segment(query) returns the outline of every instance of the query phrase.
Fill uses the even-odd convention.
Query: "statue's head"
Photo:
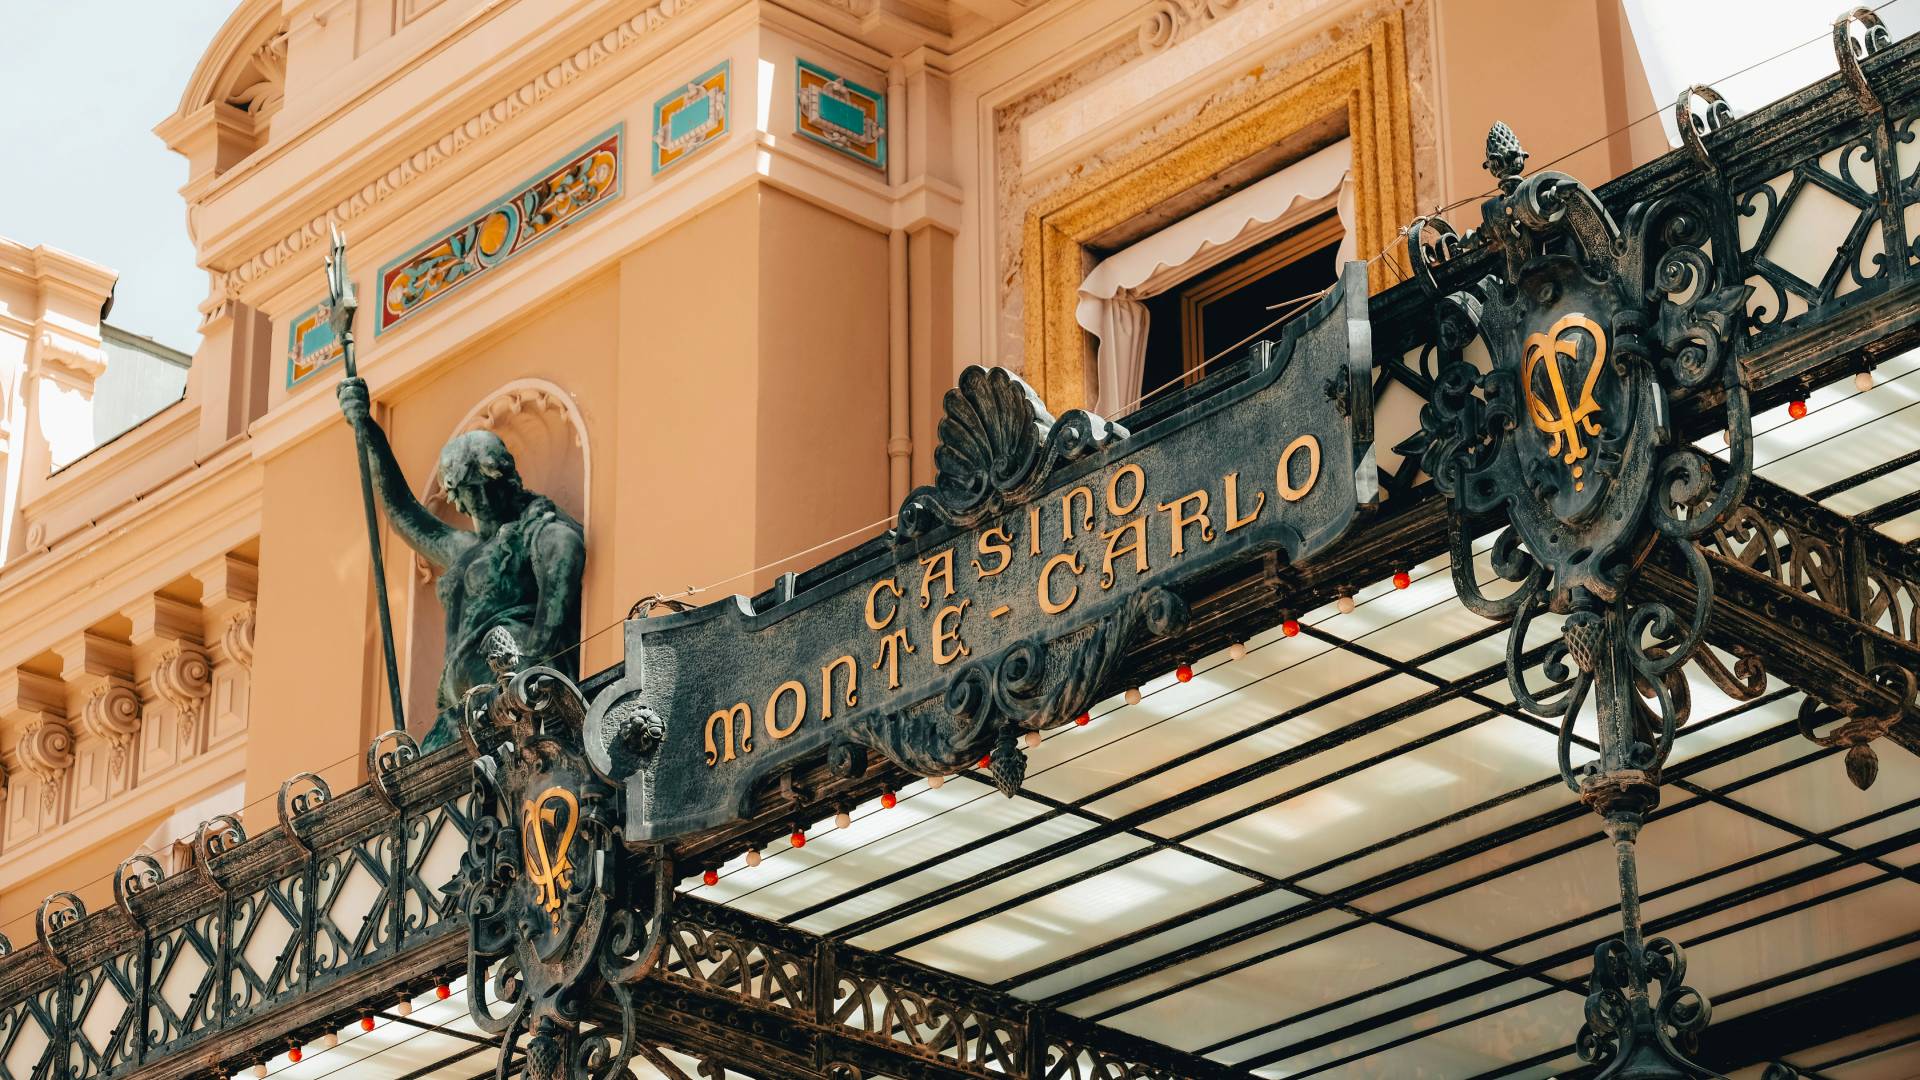
[[[481,533],[490,534],[501,525],[518,517],[525,501],[525,495],[513,456],[499,437],[491,431],[477,430],[456,435],[442,450],[439,465],[442,487],[457,509],[472,518]]]

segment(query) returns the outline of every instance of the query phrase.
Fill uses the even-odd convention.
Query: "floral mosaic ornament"
[[[375,334],[387,330],[430,303],[501,264],[578,217],[614,199],[622,192],[623,125],[616,126],[506,197],[473,215],[380,271],[380,308]]]
[[[725,135],[727,131],[730,81],[730,61],[724,61],[655,103],[653,113],[654,121],[652,171],[657,174]]]
[[[330,323],[331,308],[323,302],[298,315],[289,326],[286,374],[286,388],[291,389],[301,384],[318,372],[340,359],[344,350]]]
[[[887,163],[884,94],[859,85],[805,60],[798,60],[796,78],[797,115],[796,126],[801,135],[830,147],[869,166],[884,171]]]

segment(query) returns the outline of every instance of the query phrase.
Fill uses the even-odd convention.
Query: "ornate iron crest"
[[[1469,609],[1490,618],[1512,618],[1506,669],[1519,707],[1560,724],[1558,763],[1565,784],[1602,817],[1619,855],[1624,935],[1600,945],[1579,1050],[1609,1078],[1710,1077],[1684,1054],[1711,1017],[1707,998],[1683,985],[1684,961],[1672,942],[1641,940],[1634,847],[1644,816],[1658,805],[1660,773],[1690,708],[1682,665],[1694,659],[1732,696],[1751,699],[1765,681],[1752,670],[1729,674],[1701,643],[1713,596],[1713,578],[1695,541],[1723,525],[1742,499],[1753,466],[1748,394],[1731,353],[1749,290],[1722,261],[1735,249],[1723,190],[1682,191],[1633,206],[1619,225],[1593,192],[1567,174],[1545,171],[1522,178],[1526,154],[1510,129],[1497,123],[1488,136],[1486,168],[1498,179],[1499,194],[1484,203],[1482,227],[1462,237],[1443,221],[1421,219],[1409,231],[1408,254],[1436,309],[1443,360],[1418,434],[1398,449],[1416,455],[1458,516],[1503,512],[1508,522],[1491,551],[1494,570],[1517,587],[1495,598],[1479,587],[1468,528],[1452,529],[1455,590]],[[1671,395],[1699,392],[1725,396],[1729,466],[1717,472],[1669,423]],[[1630,596],[1627,586],[1656,543],[1675,547],[1694,586],[1691,612]],[[1446,260],[1491,248],[1503,271],[1443,295],[1435,273]],[[1540,669],[1554,687],[1539,693],[1528,685],[1528,629],[1548,611],[1565,617]],[[1571,763],[1575,718],[1591,697],[1600,735],[1598,759],[1576,770]],[[1468,358],[1475,337],[1485,344],[1486,364]]]
[[[480,1028],[503,1037],[502,1065],[520,1038],[526,1037],[527,1075],[534,1080],[603,1080],[623,1073],[636,1046],[631,988],[646,977],[661,952],[672,893],[672,871],[663,863],[630,854],[617,838],[617,791],[594,772],[583,751],[580,734],[586,708],[577,688],[556,670],[536,666],[520,672],[521,655],[510,635],[496,627],[485,641],[496,684],[474,688],[466,703],[466,735],[474,750],[474,830],[458,877],[448,889],[457,893],[469,921],[469,1009]],[[580,1032],[590,1000],[605,993],[620,1004],[625,1027],[616,1042],[604,1031]]]

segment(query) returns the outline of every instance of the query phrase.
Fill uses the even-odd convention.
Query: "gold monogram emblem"
[[[1581,436],[1598,436],[1603,432],[1595,417],[1601,409],[1593,394],[1606,354],[1606,334],[1598,324],[1583,314],[1571,313],[1555,322],[1548,333],[1533,333],[1525,339],[1522,384],[1531,417],[1536,427],[1549,437],[1548,454],[1559,456],[1571,469],[1575,491],[1583,490],[1583,466],[1576,464],[1590,452]],[[1591,337],[1594,346],[1577,402],[1570,401],[1560,358],[1577,361],[1580,340],[1569,332],[1582,331]],[[1535,371],[1544,362],[1552,401],[1543,401],[1536,389]]]
[[[551,787],[524,803],[522,819],[523,847],[528,876],[535,886],[535,901],[552,914],[560,908],[564,894],[570,889],[572,867],[569,850],[578,823],[578,804],[574,793],[562,787]]]

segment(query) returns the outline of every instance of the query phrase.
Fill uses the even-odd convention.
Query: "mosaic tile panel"
[[[657,174],[725,136],[729,129],[730,61],[724,61],[655,103],[653,110],[652,171]]]
[[[800,134],[883,172],[887,165],[884,93],[857,84],[805,60],[799,60],[796,75],[796,127]]]
[[[330,323],[331,308],[323,302],[298,315],[289,326],[286,365],[286,387],[292,390],[341,358],[343,349]]]
[[[490,271],[576,219],[618,197],[622,190],[623,126],[617,126],[572,153],[534,179],[382,269],[379,280],[380,305],[374,332],[381,333],[447,294]]]

